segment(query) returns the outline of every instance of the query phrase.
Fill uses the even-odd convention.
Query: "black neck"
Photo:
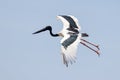
[[[53,34],[52,31],[52,27],[50,26],[48,26],[40,30],[33,33],[34,34],[36,34],[44,31],[49,30],[51,36],[56,37],[60,36],[58,35],[60,34]]]
[[[53,28],[49,29],[50,33],[50,35],[54,37],[58,37],[60,35],[56,34],[54,34],[52,33],[52,29]]]

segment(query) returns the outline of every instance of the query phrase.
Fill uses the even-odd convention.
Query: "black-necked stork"
[[[56,17],[61,20],[63,23],[63,27],[62,31],[61,31],[57,34],[53,34],[52,32],[52,28],[51,26],[47,26],[44,28],[38,31],[33,33],[34,34],[36,34],[44,31],[49,30],[51,36],[56,37],[61,36],[63,37],[60,43],[61,43],[61,51],[63,59],[63,63],[68,67],[69,62],[70,63],[73,64],[71,63],[75,62],[76,58],[76,53],[78,44],[80,43],[87,47],[99,55],[100,55],[99,50],[99,46],[89,42],[82,38],[84,37],[88,37],[88,34],[86,33],[80,33],[79,31],[81,28],[76,17],[69,15],[60,15]],[[89,44],[97,48],[97,50],[94,49],[87,45],[88,44]]]

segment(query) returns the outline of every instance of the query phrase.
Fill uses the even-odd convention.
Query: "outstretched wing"
[[[61,32],[59,33],[62,33],[64,37],[63,38],[61,41],[61,49],[62,53],[63,61],[66,66],[68,66],[68,63],[71,63],[71,65],[74,61],[75,63],[76,55],[77,47],[80,41],[79,37],[80,39],[79,29],[80,31],[80,26],[79,26],[77,18],[73,17],[75,16],[67,15],[68,16],[64,15],[61,15],[56,17],[61,20],[63,23],[63,28]]]
[[[61,32],[64,36],[65,35],[69,32],[75,33],[79,33],[79,31],[81,28],[76,17],[69,15],[60,15],[56,17],[61,20],[63,23],[63,28]]]
[[[71,63],[71,64],[75,62],[76,58],[76,54],[78,45],[80,41],[79,35],[75,34],[74,35],[70,35],[67,39],[63,38],[61,41],[61,48],[63,60],[63,62],[68,68],[68,64]]]

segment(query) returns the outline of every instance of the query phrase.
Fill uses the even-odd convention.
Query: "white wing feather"
[[[61,46],[62,55],[63,59],[63,62],[67,67],[70,62],[71,64],[76,61],[76,54],[78,45],[80,41],[80,36],[78,36],[75,42],[74,42],[69,46],[68,46],[66,50],[64,47],[65,46]],[[61,43],[64,41],[65,37],[61,40]]]
[[[61,16],[57,16],[57,19],[60,19],[62,21],[63,25],[63,29],[65,29],[69,28],[69,22]]]

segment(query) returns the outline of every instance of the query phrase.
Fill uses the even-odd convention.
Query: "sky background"
[[[0,80],[120,80],[120,35],[120,0],[0,0]],[[61,38],[54,38],[50,36],[48,32],[46,32],[36,35],[32,35],[32,33],[50,24],[53,28],[53,32],[55,33],[59,32],[62,28],[62,22],[56,20],[56,15],[72,15],[78,18],[80,24],[82,28],[81,32],[87,32],[90,36],[85,39],[100,45],[101,52],[101,56],[99,57],[92,51],[80,44],[78,48],[77,57],[77,62],[74,64],[69,66],[68,68],[63,65],[61,56],[60,52],[60,42]]]

